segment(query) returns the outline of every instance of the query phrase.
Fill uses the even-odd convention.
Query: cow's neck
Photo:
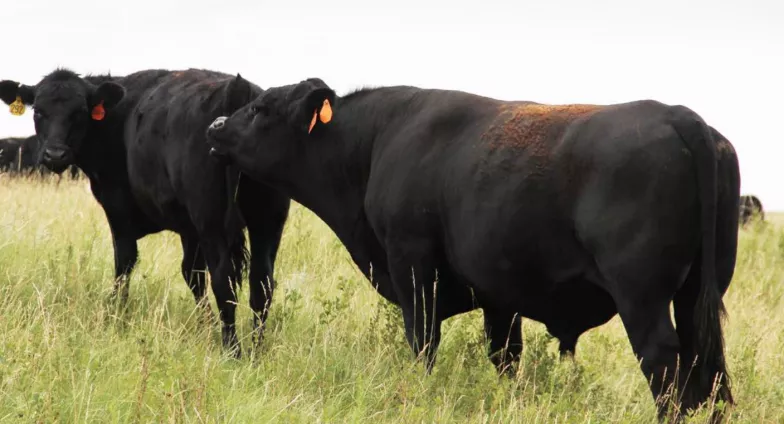
[[[75,158],[75,164],[92,180],[104,181],[111,180],[115,180],[119,177],[125,175],[124,169],[126,169],[125,151],[121,135],[112,133],[106,130],[90,129]]]
[[[365,215],[364,203],[367,185],[371,171],[373,154],[378,142],[377,135],[387,126],[402,118],[401,109],[406,107],[414,91],[406,90],[391,98],[380,89],[353,94],[337,100],[335,106],[335,115],[324,134],[303,144],[308,147],[296,153],[295,165],[275,174],[284,177],[276,184],[291,198],[314,212],[338,235],[364,273],[368,274],[368,261],[373,261],[374,271],[386,272],[386,260],[385,255]],[[356,257],[358,253],[367,254],[371,257]],[[384,105],[382,110],[376,105],[382,101]]]
[[[107,115],[106,120],[89,128],[84,141],[75,158],[75,163],[88,177],[92,182],[102,182],[111,181],[115,182],[127,180],[126,152],[123,140],[125,118],[127,114],[120,110],[120,113]],[[114,77],[107,75],[85,77],[87,81],[96,86],[108,81],[122,82],[123,77]]]
[[[395,120],[396,110],[394,103],[378,95],[382,88],[353,94],[336,100],[334,118],[324,129],[323,134],[306,138],[303,142],[297,144],[303,148],[293,154],[294,166],[286,165],[285,169],[279,169],[275,174],[282,177],[283,189],[295,200],[312,210],[335,230],[351,225],[350,221],[364,215],[363,208],[366,189],[371,171],[373,153],[376,146],[378,133]],[[375,105],[383,100],[383,110]]]
[[[329,226],[349,249],[362,238],[368,229],[363,207],[369,171],[369,158],[372,147],[357,138],[342,140],[322,138],[313,142],[306,151],[297,152],[296,165],[287,167],[286,172],[275,174],[283,177],[275,184],[294,200],[311,210]]]

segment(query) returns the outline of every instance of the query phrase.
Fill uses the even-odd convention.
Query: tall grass
[[[654,423],[655,408],[618,317],[581,337],[575,362],[558,360],[556,343],[537,322],[525,320],[523,367],[515,379],[499,379],[486,357],[480,310],[447,320],[435,370],[429,378],[413,359],[404,340],[400,313],[374,293],[329,229],[306,208],[294,207],[285,231],[276,271],[279,281],[262,350],[249,353],[251,316],[246,289],[242,290],[238,314],[239,330],[246,356],[238,362],[221,354],[219,329],[201,324],[190,292],[179,274],[180,244],[175,234],[159,233],[139,242],[140,261],[132,278],[129,305],[121,310],[108,300],[112,285],[112,245],[104,214],[89,192],[86,181],[0,179],[0,422],[206,422],[263,422],[310,423],[331,422],[612,423]],[[737,407],[731,410],[731,423],[784,423],[784,232],[773,224],[742,231],[735,278],[725,298],[729,314],[726,330],[729,365],[734,381]],[[699,412],[690,422],[704,422],[707,414]]]

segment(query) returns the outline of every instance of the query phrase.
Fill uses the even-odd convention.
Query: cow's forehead
[[[288,85],[286,86],[275,87],[267,90],[262,94],[262,99],[264,103],[271,106],[280,107],[284,106],[289,103],[298,100],[302,95],[302,90],[295,90],[299,85]]]
[[[261,97],[264,102],[268,104],[276,104],[280,103],[285,100],[285,92],[279,88],[272,88],[274,89],[269,89],[264,92]]]
[[[69,81],[48,82],[44,81],[39,86],[36,93],[35,103],[51,105],[55,104],[64,106],[69,105],[81,105],[86,101],[87,95],[87,90],[85,86],[77,82]]]

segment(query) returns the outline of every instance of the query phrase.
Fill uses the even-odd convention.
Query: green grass
[[[784,225],[784,212],[776,212],[766,211],[765,214],[765,219],[771,223],[775,224],[776,225]]]
[[[179,273],[180,243],[173,233],[151,235],[140,242],[140,261],[132,279],[128,309],[119,310],[107,301],[112,285],[112,243],[103,213],[90,194],[85,181],[56,183],[1,179],[0,187],[0,422],[176,422],[410,423],[451,422],[492,423],[648,423],[656,421],[653,403],[618,317],[582,336],[575,363],[558,361],[556,345],[541,325],[527,319],[524,324],[525,348],[522,369],[514,380],[497,378],[485,352],[480,310],[447,320],[435,372],[427,378],[405,344],[399,312],[375,294],[330,230],[308,210],[295,205],[286,228],[276,272],[279,282],[262,351],[236,362],[221,354],[219,328],[200,325],[192,297]],[[736,276],[725,299],[729,314],[725,336],[737,404],[731,411],[730,423],[784,423],[784,232],[778,225],[760,225],[741,234]],[[246,289],[242,289],[238,320],[244,349],[250,346],[250,315]],[[704,423],[705,412],[690,421]]]

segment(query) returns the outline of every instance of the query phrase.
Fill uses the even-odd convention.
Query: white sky
[[[308,77],[321,77],[340,94],[362,85],[411,85],[462,90],[502,99],[530,100],[547,103],[610,103],[649,98],[692,108],[732,141],[738,152],[742,176],[742,192],[758,194],[767,210],[784,210],[784,189],[780,189],[784,154],[784,138],[778,126],[784,116],[784,0],[583,0],[388,1],[292,0],[263,1],[199,0],[168,2],[162,0],[72,1],[11,0],[2,2],[2,53],[0,57],[0,78],[33,84],[58,65],[83,73],[111,72],[120,75],[148,68],[176,69],[198,67],[240,74],[263,87],[292,83]],[[32,113],[18,118],[0,110],[0,136],[33,134]]]

